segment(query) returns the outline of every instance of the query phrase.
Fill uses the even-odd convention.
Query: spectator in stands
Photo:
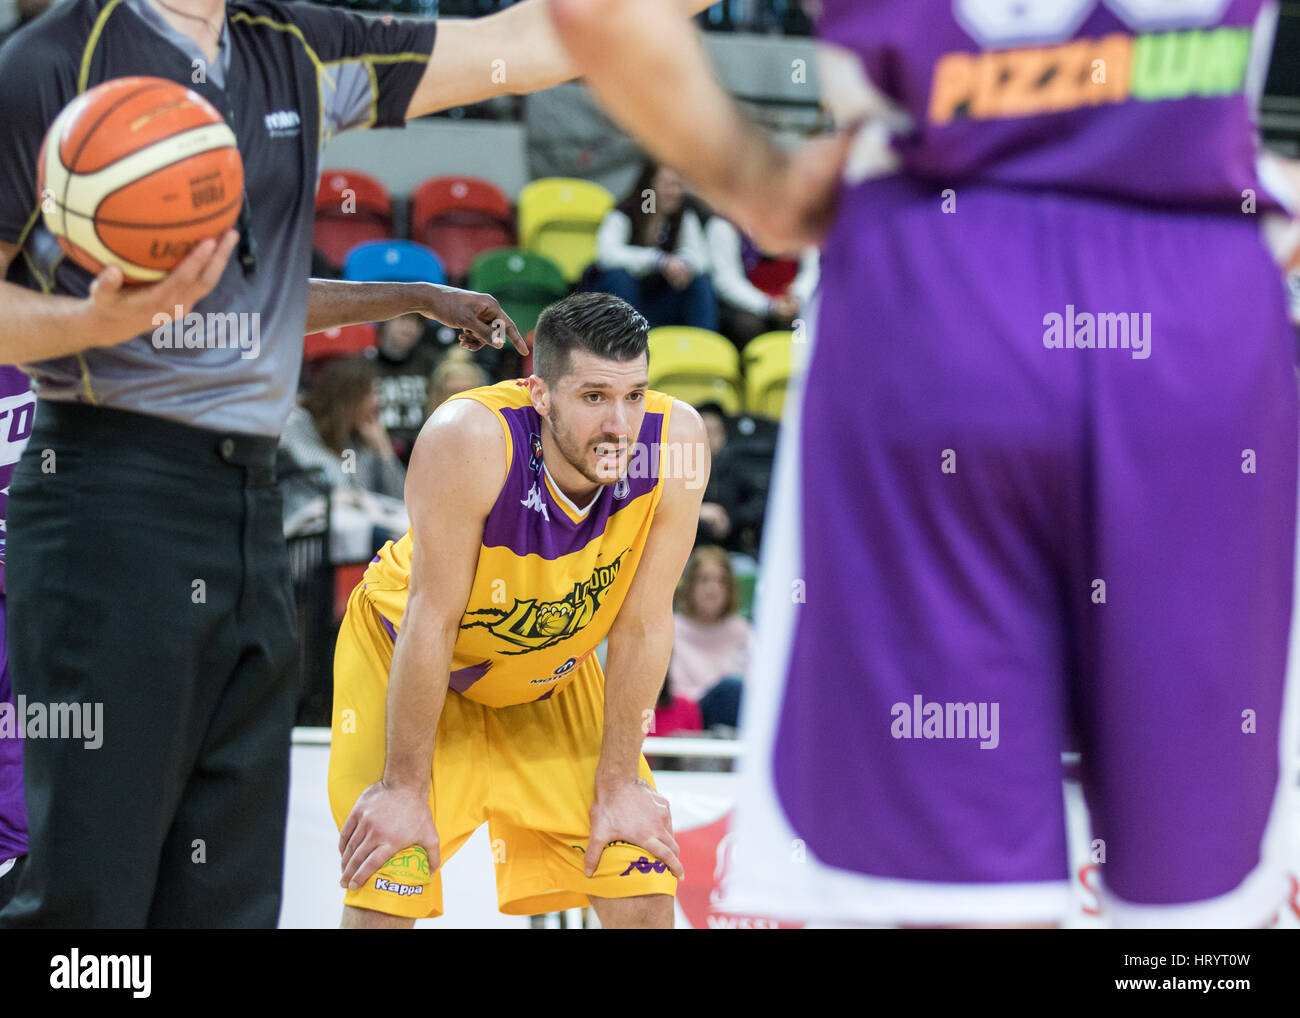
[[[699,704],[682,696],[673,694],[666,676],[655,705],[653,722],[649,734],[659,737],[686,736],[697,734],[703,730],[702,716]],[[657,768],[662,765],[651,765]]]
[[[430,378],[438,365],[441,356],[436,344],[429,336],[425,318],[417,313],[409,313],[380,324],[377,344],[372,353],[378,378],[382,423],[401,462],[405,465],[409,460],[411,448],[425,420],[429,398]]]
[[[465,350],[457,348],[449,351],[445,358],[432,374],[429,384],[429,399],[427,407],[427,414],[432,414],[435,409],[451,396],[464,391],[490,384],[490,380],[483,368],[479,366]]]
[[[816,248],[808,248],[798,261],[770,257],[761,252],[751,239],[723,217],[715,215],[709,220],[706,231],[711,256],[712,282],[718,298],[720,330],[741,349],[753,338],[768,331],[793,329],[794,322],[811,299],[819,277],[819,255]]]
[[[750,661],[754,636],[751,624],[738,613],[739,590],[727,553],[717,546],[696,547],[687,564],[675,598],[675,639],[669,666],[668,687],[673,706],[679,698],[699,705],[701,728],[737,727],[742,678]]]
[[[406,473],[381,422],[375,365],[362,355],[338,359],[326,365],[288,418],[281,436],[281,471],[285,520],[291,519],[307,503],[320,496],[322,489],[367,491],[401,500]]]
[[[761,539],[772,472],[778,428],[777,422],[747,414],[729,423],[727,444],[714,458],[704,502],[717,504],[725,510],[729,526],[724,536],[714,541],[730,551],[756,556]]]
[[[717,305],[709,275],[709,254],[700,206],[687,195],[682,178],[674,169],[647,161],[632,191],[606,215],[597,234],[597,288],[619,296],[638,309],[652,326],[687,325],[713,330],[717,328]]]
[[[701,508],[696,544],[719,544],[725,541],[731,530],[731,521],[725,507],[715,500],[720,488],[720,480],[715,469],[712,473]],[[708,403],[696,407],[705,425],[711,452],[711,462],[716,463],[727,442],[727,426],[725,414],[717,403]]]

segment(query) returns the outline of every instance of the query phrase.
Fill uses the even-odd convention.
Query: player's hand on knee
[[[87,299],[91,304],[96,324],[93,339],[96,345],[114,345],[158,327],[157,315],[166,314],[170,323],[176,317],[178,308],[182,317],[187,313],[216,286],[239,239],[237,231],[229,230],[219,239],[208,239],[195,246],[183,260],[163,279],[153,284],[126,286],[122,271],[114,265],[103,270],[92,283]]]
[[[424,848],[429,858],[430,872],[436,871],[440,861],[439,841],[428,799],[428,788],[388,787],[381,781],[370,786],[361,794],[341,829],[339,844],[342,868],[341,887],[354,890],[360,887],[395,854],[406,848],[417,845]]]
[[[679,857],[679,847],[673,835],[670,809],[666,799],[644,780],[636,779],[603,791],[598,789],[591,811],[591,832],[584,861],[586,876],[593,876],[606,846],[615,841],[624,841],[646,850],[668,866],[670,872],[680,880],[685,876]]]

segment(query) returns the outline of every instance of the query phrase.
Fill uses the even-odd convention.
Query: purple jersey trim
[[[603,533],[611,516],[643,496],[652,493],[659,479],[659,456],[664,414],[646,412],[638,438],[629,458],[628,476],[624,480],[601,489],[594,504],[581,521],[575,523],[551,494],[543,478],[541,458],[529,452],[535,448],[531,436],[540,435],[544,426],[534,407],[507,408],[500,411],[510,431],[514,454],[500,494],[486,521],[482,543],[486,547],[505,547],[518,556],[536,555],[551,561],[580,550]]]

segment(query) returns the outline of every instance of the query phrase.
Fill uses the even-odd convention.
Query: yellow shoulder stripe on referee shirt
[[[104,26],[110,16],[124,0],[108,0],[108,2],[98,15],[93,26],[83,51],[81,65],[78,80],[78,94],[85,92],[88,84],[91,60]]]

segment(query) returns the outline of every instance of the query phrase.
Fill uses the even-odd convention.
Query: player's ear
[[[532,403],[538,414],[544,417],[548,415],[550,407],[551,396],[548,386],[538,375],[534,374],[527,379]]]

